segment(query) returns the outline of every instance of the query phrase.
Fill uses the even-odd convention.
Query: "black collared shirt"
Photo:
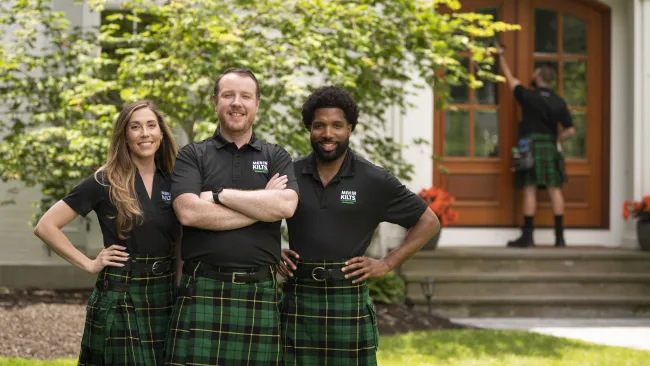
[[[84,217],[91,211],[95,211],[103,237],[104,247],[108,247],[115,244],[125,246],[129,253],[144,255],[169,255],[176,239],[180,233],[180,225],[173,210],[171,203],[171,176],[157,167],[154,176],[151,199],[149,197],[143,181],[139,173],[136,174],[135,188],[139,204],[143,212],[143,221],[141,225],[135,225],[131,231],[123,234],[128,238],[125,240],[119,239],[115,219],[117,211],[109,196],[109,184],[104,171],[97,174],[98,183],[93,173],[73,189],[63,200],[67,204],[76,212]]]
[[[257,139],[254,134],[250,141],[238,149],[236,145],[224,139],[217,128],[215,135],[211,138],[184,146],[178,154],[172,179],[172,200],[184,193],[192,193],[198,195],[204,191],[214,191],[219,187],[243,190],[264,190],[270,178],[276,173],[288,176],[287,188],[299,192],[290,155],[282,147]],[[234,230],[219,231],[205,230],[184,225],[182,241],[182,260],[196,260],[220,266],[235,267],[254,267],[265,266],[277,263],[280,258],[281,246],[280,221],[272,222],[264,222],[258,221],[252,225]]]
[[[520,124],[520,136],[524,137],[532,133],[542,133],[552,135],[554,139],[557,139],[557,123],[560,122],[565,129],[573,126],[572,118],[565,101],[550,89],[546,88],[539,88],[531,90],[521,85],[517,85],[514,90],[515,99],[519,102],[522,108],[522,120]]]
[[[296,161],[294,165],[301,194],[297,209],[293,217],[287,220],[291,249],[297,252],[303,259],[326,260],[339,260],[363,255],[368,247],[376,229],[381,222],[389,222],[408,228],[414,226],[427,208],[425,201],[408,189],[386,169],[377,166],[358,156],[349,148],[340,170],[334,178],[324,187],[319,177],[314,152]]]

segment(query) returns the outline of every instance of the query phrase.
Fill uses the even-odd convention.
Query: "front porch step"
[[[523,271],[530,272],[567,272],[584,273],[588,272],[599,273],[624,272],[650,273],[650,253],[627,250],[555,248],[512,249],[508,248],[440,248],[434,251],[422,251],[417,253],[404,264],[403,269],[416,272],[429,271],[452,273],[473,273],[478,271],[488,273],[503,272],[507,273]]]
[[[650,318],[650,296],[512,296],[442,296],[432,299],[432,313],[447,317],[527,317],[580,318]],[[418,310],[426,310],[428,305],[424,297],[419,296],[411,299]]]
[[[440,248],[434,251],[420,251],[403,264],[399,270],[407,283],[406,297],[418,307],[426,309],[426,301],[419,283],[427,278],[433,279],[434,284],[432,304],[435,312],[448,317],[637,317],[650,318],[650,253],[628,250],[597,248],[534,248],[528,249],[459,247],[455,248]]]
[[[421,296],[422,292],[420,283],[427,278],[434,279],[434,296],[489,296],[497,294],[509,296],[551,296],[555,295],[594,296],[600,295],[617,296],[639,296],[650,295],[650,274],[640,273],[610,273],[606,274],[588,273],[461,273],[457,274],[423,273],[404,273],[408,280],[407,292],[411,298]]]

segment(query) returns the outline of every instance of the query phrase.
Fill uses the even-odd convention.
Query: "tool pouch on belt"
[[[533,140],[527,139],[520,139],[518,147],[514,147],[512,151],[513,171],[520,171],[518,172],[527,171],[533,169],[535,162],[535,158],[533,152]]]

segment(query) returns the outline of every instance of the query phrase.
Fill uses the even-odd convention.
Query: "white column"
[[[632,145],[632,190],[628,199],[639,200],[645,195],[650,194],[650,147],[647,142],[650,137],[650,0],[635,0],[633,7],[634,20],[633,47],[634,66],[633,71],[633,88],[634,92],[633,109],[633,124],[631,134],[629,138]],[[623,247],[638,248],[636,236],[635,222],[631,221],[626,226],[626,230],[623,236]]]
[[[641,73],[638,79],[641,87],[640,94],[641,113],[638,124],[639,130],[635,144],[639,145],[638,149],[639,155],[635,168],[639,169],[638,175],[635,179],[635,195],[640,199],[642,195],[650,195],[650,0],[642,0],[640,5],[642,14],[641,25]]]

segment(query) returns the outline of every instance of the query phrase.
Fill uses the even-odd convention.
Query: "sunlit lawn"
[[[465,365],[480,366],[487,365],[538,366],[561,365],[591,366],[598,365],[615,366],[619,365],[634,366],[650,365],[650,352],[635,350],[626,348],[602,346],[584,342],[520,331],[468,330],[417,332],[397,336],[382,337],[380,341],[379,365],[421,366],[428,365]]]
[[[650,365],[650,352],[617,347],[602,346],[568,339],[517,331],[469,330],[417,332],[394,336],[382,336],[378,358],[379,365],[412,366],[438,365],[471,366],[497,365],[528,366],[571,365],[582,366],[623,366]],[[76,365],[76,360],[36,361],[29,360],[0,358],[0,365],[21,366],[19,365],[58,366]]]

